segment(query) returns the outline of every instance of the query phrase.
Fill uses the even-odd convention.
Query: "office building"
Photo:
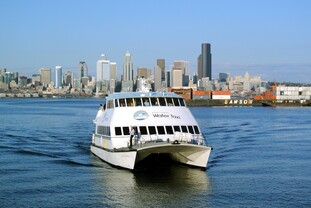
[[[74,76],[73,72],[69,71],[68,71],[64,74],[63,79],[63,84],[66,86],[71,86],[72,88],[74,81]]]
[[[127,51],[124,57],[123,74],[123,80],[133,80],[133,64],[131,58],[132,60],[131,54]]]
[[[110,80],[115,80],[116,82],[117,78],[117,66],[116,62],[110,62]]]
[[[209,77],[209,80],[212,80],[212,60],[211,49],[211,45],[208,43],[203,43],[201,46],[201,53],[198,58],[198,79],[201,79],[205,77]]]
[[[143,67],[138,67],[137,70],[137,79],[141,78],[143,77],[147,79],[148,78],[150,78],[151,74],[151,73],[150,69]]]
[[[158,65],[157,64],[154,68],[154,91],[157,91],[161,89],[162,87],[162,68]]]
[[[40,81],[43,86],[48,86],[51,82],[51,69],[49,68],[43,68],[39,69],[40,78],[39,82]],[[33,79],[33,84],[36,80],[34,81]]]
[[[110,61],[106,59],[106,58],[105,54],[102,54],[100,60],[97,61],[97,82],[105,80],[110,80]]]
[[[157,66],[159,66],[161,70],[161,81],[165,81],[165,59],[157,59]]]
[[[55,88],[61,88],[62,86],[62,67],[60,66],[56,66],[55,69]]]
[[[87,62],[81,61],[80,62],[78,66],[78,78],[80,81],[81,82],[82,82],[82,78],[84,77],[88,77],[88,67],[86,63]]]

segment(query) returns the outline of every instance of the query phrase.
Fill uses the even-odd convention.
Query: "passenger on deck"
[[[129,148],[132,148],[132,140],[135,134],[135,130],[134,127],[131,126],[130,137],[130,144]]]

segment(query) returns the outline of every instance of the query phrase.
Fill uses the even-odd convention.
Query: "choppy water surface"
[[[93,126],[92,122],[101,101],[97,99],[0,99],[0,207],[311,207],[310,187],[311,186],[311,108],[274,108],[252,107],[203,107],[191,109],[207,139],[208,143],[214,147],[207,170],[203,171],[176,164],[169,164],[143,169],[133,172],[112,167],[91,154],[89,148]]]

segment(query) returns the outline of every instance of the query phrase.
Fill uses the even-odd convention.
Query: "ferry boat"
[[[152,156],[167,155],[174,161],[188,165],[201,168],[206,169],[212,147],[208,146],[197,122],[189,109],[186,105],[184,98],[172,92],[150,92],[150,86],[146,80],[141,80],[140,90],[133,92],[126,92],[114,93],[107,96],[105,100],[105,104],[101,105],[94,120],[95,130],[92,135],[91,152],[107,163],[127,169],[134,170],[140,162]],[[132,147],[130,141],[132,138]]]

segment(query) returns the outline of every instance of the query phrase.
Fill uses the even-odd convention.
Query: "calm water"
[[[252,107],[213,107],[191,108],[208,141],[214,148],[206,171],[198,170],[175,164],[155,167],[134,172],[111,167],[91,154],[89,148],[93,126],[92,122],[101,101],[97,99],[0,99],[0,207],[190,207],[311,207],[311,108],[274,108]]]

